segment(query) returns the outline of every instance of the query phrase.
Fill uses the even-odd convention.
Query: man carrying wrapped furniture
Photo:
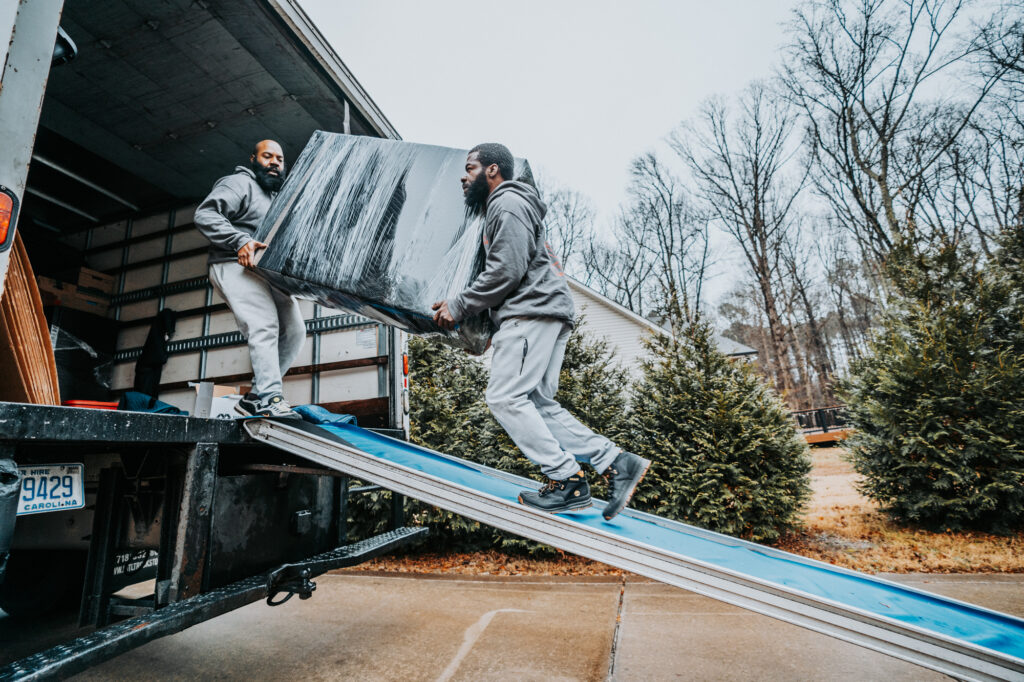
[[[241,332],[247,340],[254,377],[252,392],[239,401],[235,409],[242,415],[299,418],[283,398],[283,377],[299,353],[305,340],[305,326],[297,301],[289,295],[278,290],[251,271],[256,251],[267,246],[254,240],[253,235],[266,213],[273,197],[283,184],[286,172],[283,152],[277,141],[263,140],[254,147],[248,166],[238,165],[231,175],[220,178],[195,212],[194,223],[211,243],[209,259],[209,277],[211,283],[230,308]]]
[[[621,449],[606,438],[591,431],[555,401],[562,361],[574,319],[574,305],[560,265],[545,240],[542,220],[547,210],[534,187],[514,180],[514,157],[504,145],[489,143],[476,146],[468,155],[462,184],[467,206],[486,209],[483,243],[486,254],[484,269],[467,290],[448,300],[433,304],[435,322],[449,330],[459,321],[487,310],[498,329],[491,340],[494,350],[486,399],[491,412],[527,458],[539,465],[549,481],[537,491],[524,491],[518,496],[521,504],[552,513],[582,509],[591,505],[590,487],[577,461],[585,461],[609,479],[610,498],[602,515],[609,520],[625,507],[651,462]]]

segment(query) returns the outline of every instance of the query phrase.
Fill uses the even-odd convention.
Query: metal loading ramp
[[[596,500],[592,509],[552,516],[517,503],[518,491],[538,486],[537,482],[462,460],[346,424],[336,423],[314,425],[296,421],[250,420],[245,426],[253,438],[304,458],[502,530],[847,641],[963,679],[976,680],[1024,680],[1024,620],[1018,618],[720,534],[628,509],[609,522],[600,513],[605,503]]]

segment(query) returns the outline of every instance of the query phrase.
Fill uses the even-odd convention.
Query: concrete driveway
[[[427,576],[403,577],[346,573],[321,576],[315,596],[306,602],[295,599],[278,608],[255,604],[142,647],[74,678],[80,680],[137,679],[325,680],[795,680],[938,680],[950,678],[849,644],[675,588],[641,579],[518,578],[466,579]],[[1019,576],[888,576],[903,583],[1024,616],[1024,579]]]

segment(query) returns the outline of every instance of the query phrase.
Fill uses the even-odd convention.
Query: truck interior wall
[[[115,276],[114,291],[102,322],[118,328],[109,371],[110,400],[116,400],[123,391],[133,388],[136,358],[131,353],[144,345],[153,318],[162,307],[184,312],[224,304],[210,284],[133,301],[133,294],[166,284],[207,277],[207,241],[196,229],[190,229],[195,203],[164,212],[115,222],[59,236],[40,233],[38,226],[27,226],[36,230],[29,255],[60,248],[67,267],[56,273],[51,262],[44,266],[49,275],[65,276],[79,265]],[[285,398],[294,404],[373,404],[388,395],[386,363],[367,366],[311,372],[284,378]],[[159,399],[189,412],[194,409],[195,389],[185,385],[189,381],[251,374],[247,349],[239,340],[226,346],[172,353],[163,369]],[[316,333],[310,333],[294,366],[299,368],[388,355],[386,328],[365,318],[360,318],[341,329]],[[238,332],[236,323],[229,309],[214,310],[179,317],[171,342],[203,339],[214,335]],[[311,320],[348,314],[300,300],[303,318]],[[370,425],[387,426],[386,417],[380,414]],[[251,382],[246,379],[224,383],[241,386]],[[75,400],[75,394],[62,397]]]

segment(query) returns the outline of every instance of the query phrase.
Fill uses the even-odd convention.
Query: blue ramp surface
[[[247,427],[253,437],[327,466],[509,531],[611,564],[966,679],[989,680],[1009,679],[1024,680],[1024,623],[1022,619],[699,528],[627,509],[609,522],[600,514],[605,504],[597,499],[591,509],[554,516],[518,504],[517,497],[524,487],[537,488],[538,483],[339,422],[337,416],[305,412],[309,418],[323,417],[319,426],[298,422],[257,420]]]
[[[643,518],[622,513],[611,521],[603,520],[599,506],[581,511],[559,515],[574,522],[705,562],[715,564],[767,581],[930,630],[1024,660],[1024,620],[932,595],[868,576],[840,570],[823,563],[811,562],[795,555],[780,557],[778,552],[767,553],[761,546],[726,536],[715,537],[706,531],[690,533],[679,527],[666,527]],[[414,445],[399,441],[350,425],[321,425],[364,452],[515,503],[522,486],[492,475],[469,464]]]

